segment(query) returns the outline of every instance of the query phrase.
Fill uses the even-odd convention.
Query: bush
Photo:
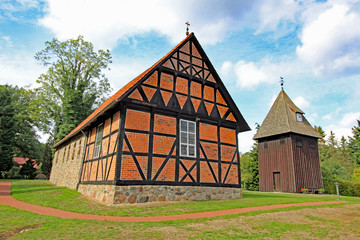
[[[12,179],[17,179],[21,178],[20,173],[19,175],[20,169],[21,168],[17,166],[13,166],[9,171],[2,171],[1,174],[2,172],[2,176],[3,178]]]
[[[339,184],[339,191],[340,195],[347,196],[355,196],[360,197],[360,183],[342,180],[332,180],[324,178],[323,180],[325,193],[332,194],[337,194],[336,191],[335,182],[338,182]]]

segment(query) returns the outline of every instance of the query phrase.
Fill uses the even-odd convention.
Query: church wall
[[[79,181],[79,177],[84,151],[84,147],[86,139],[84,135],[80,133],[65,144],[56,150],[53,161],[52,169],[50,177],[50,182],[58,186],[63,186],[67,187],[71,189],[75,189]]]
[[[156,109],[151,112],[144,109],[133,109],[134,106],[126,109],[124,125],[124,133],[122,145],[122,151],[119,164],[120,174],[119,180],[121,184],[159,184],[164,183],[174,185],[229,185],[240,186],[239,162],[239,158],[237,150],[237,143],[236,130],[208,123],[200,118],[190,117],[178,117],[173,113],[157,113]],[[180,146],[179,139],[179,125],[180,119],[193,120],[196,124],[197,133],[196,136],[196,157],[184,157],[180,156],[179,151]]]
[[[118,140],[120,117],[120,111],[117,111],[102,121],[97,122],[97,125],[91,128],[88,133],[88,139],[85,151],[84,163],[82,168],[81,181],[84,182],[98,182],[115,181],[116,156],[118,147]],[[96,146],[96,141],[98,128],[102,129],[101,141],[98,141],[98,150],[95,150]],[[94,156],[94,152],[96,155],[96,151],[100,151],[99,152],[98,156]]]

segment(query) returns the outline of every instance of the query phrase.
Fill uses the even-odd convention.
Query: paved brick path
[[[283,204],[263,206],[233,209],[213,211],[205,212],[181,214],[179,215],[157,216],[141,217],[132,217],[110,216],[102,216],[98,215],[84,214],[72,212],[46,207],[36,205],[20,201],[13,198],[10,194],[11,186],[11,182],[0,181],[0,205],[4,205],[14,207],[19,209],[28,211],[42,215],[49,216],[54,216],[63,218],[74,219],[80,219],[104,221],[131,222],[156,222],[173,220],[188,219],[192,219],[210,217],[214,217],[223,215],[234,214],[249,212],[254,211],[274,209],[281,208],[299,206],[310,206],[330,204],[341,203],[343,201],[334,201],[314,202]]]

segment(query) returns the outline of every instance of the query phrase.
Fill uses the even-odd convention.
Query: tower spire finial
[[[185,24],[187,25],[186,32],[186,36],[190,35],[189,34],[189,28],[190,24],[189,21],[186,21]]]
[[[281,89],[284,90],[283,88],[284,82],[283,77],[280,76],[280,81]]]

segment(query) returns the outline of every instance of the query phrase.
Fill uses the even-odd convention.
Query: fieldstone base
[[[114,186],[116,185],[94,185],[80,184],[78,190],[82,194],[108,205],[114,204],[131,203],[140,203],[162,201],[201,200],[208,200],[231,199],[242,198],[242,190],[238,188],[217,187],[183,186],[150,185]]]

